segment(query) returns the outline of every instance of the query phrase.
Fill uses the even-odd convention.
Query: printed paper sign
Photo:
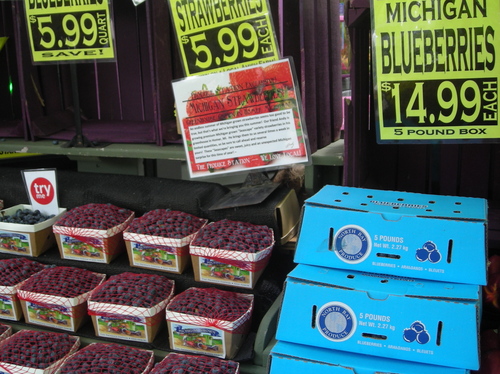
[[[36,170],[24,170],[23,173],[24,180],[33,210],[39,210],[42,214],[49,215],[55,215],[59,214],[59,209],[57,195],[57,190],[56,171],[53,169],[38,169]]]
[[[191,177],[207,176],[213,173],[221,174],[252,169],[277,168],[278,166],[308,162],[308,145],[301,114],[299,98],[289,59],[252,67],[202,76],[186,78],[173,83],[178,118],[182,125],[182,131]]]
[[[372,0],[375,105],[377,113],[376,118],[379,142],[434,142],[439,141],[458,142],[466,140],[486,141],[500,138],[500,125],[498,116],[500,67],[496,62],[496,56],[500,48],[499,26],[500,2],[487,0],[439,1],[408,1]]]
[[[261,63],[278,60],[279,54],[271,16],[267,0],[223,1],[218,0],[169,0],[172,20],[174,25],[185,74],[187,76],[224,71],[229,68],[238,68]]]
[[[25,11],[33,62],[37,63],[46,62],[80,61],[102,59],[113,60],[115,56],[109,0],[68,1],[58,0],[47,1],[33,0],[25,0]]]

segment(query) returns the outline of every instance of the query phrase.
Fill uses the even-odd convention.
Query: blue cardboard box
[[[481,309],[481,286],[474,285],[440,282],[367,273],[298,264],[287,276],[276,336],[277,340],[325,348],[421,363],[474,370],[479,369],[479,328]]]
[[[326,186],[304,203],[294,262],[305,264],[442,281],[485,285],[487,262],[487,200],[480,198],[442,196],[403,192],[376,190],[338,186]]]
[[[377,374],[381,373],[402,374],[469,374],[470,370],[432,365],[422,364],[407,361],[395,360],[372,356],[315,347],[279,341],[278,341],[271,351],[270,360],[270,374],[284,374],[282,373],[295,374],[311,373],[318,374]]]

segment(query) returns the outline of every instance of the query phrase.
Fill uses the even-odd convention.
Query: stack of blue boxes
[[[290,372],[339,373],[381,373],[430,374],[466,373],[478,369],[480,360],[479,331],[481,312],[481,286],[486,284],[487,242],[487,201],[479,198],[444,196],[337,186],[326,186],[305,202],[295,256],[296,267],[287,277],[276,337],[278,342],[271,352],[270,374]]]

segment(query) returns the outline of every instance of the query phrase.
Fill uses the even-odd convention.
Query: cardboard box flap
[[[466,369],[452,368],[434,365],[430,365],[400,360],[382,358],[372,356],[321,348],[286,342],[278,341],[271,351],[271,374],[277,374],[287,372],[308,372],[318,374],[347,374],[351,373],[356,374],[420,374],[424,373],[429,374],[466,374],[470,372]]]
[[[384,300],[392,296],[399,296],[443,300],[449,300],[460,301],[466,303],[475,303],[480,300],[481,290],[480,286],[476,285],[430,281],[426,280],[393,276],[384,274],[364,273],[353,271],[337,269],[323,268],[307,265],[301,265],[292,270],[289,274],[287,279],[298,281],[304,281],[315,284],[355,291],[366,292],[368,297],[377,300]]]
[[[479,198],[422,194],[417,193],[381,190],[376,190],[329,185],[324,187],[313,196],[307,200],[305,204],[323,206],[382,215],[389,220],[398,220],[398,217],[411,216],[460,220],[469,220],[485,221],[487,217],[487,200]]]
[[[299,264],[289,275],[286,282],[276,335],[276,340],[381,357],[449,367],[479,370],[479,333],[481,306],[480,286],[408,279],[379,277],[366,274]]]

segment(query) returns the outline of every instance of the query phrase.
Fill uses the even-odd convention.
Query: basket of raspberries
[[[11,336],[12,332],[12,328],[10,325],[2,324],[0,322],[0,342],[1,342]]]
[[[123,234],[131,267],[151,268],[174,273],[181,274],[190,263],[189,248],[189,244],[196,233],[209,221],[184,212],[165,209],[157,209],[145,213],[143,216],[135,218],[126,229]]]
[[[225,219],[208,224],[199,230],[190,245],[190,252],[196,281],[227,285],[244,288],[253,288],[269,261],[274,244],[274,234],[272,229],[264,225],[257,225],[250,223]]]
[[[239,374],[239,363],[235,361],[221,359],[216,357],[212,357],[174,353],[169,353],[162,361],[156,364],[150,374],[170,374],[189,373],[224,374]]]
[[[26,322],[33,324],[47,326],[74,332],[88,319],[87,304],[91,291],[104,281],[106,275],[74,267],[57,266],[46,268],[33,275],[20,286],[17,292]]]
[[[57,215],[43,213],[39,210],[33,209],[31,205],[20,204],[0,211],[0,229],[2,233],[0,240],[0,252],[3,252],[18,255],[26,255],[36,257],[45,252],[55,244],[55,238],[52,227],[56,220],[61,217],[66,210],[65,208],[59,208]]]
[[[126,346],[114,343],[92,343],[78,351],[67,359],[62,366],[60,370],[60,374],[76,374],[99,373],[132,374],[144,374],[149,373],[154,362],[154,352],[152,351]]]
[[[0,372],[11,373],[52,374],[58,373],[58,371],[66,359],[79,348],[80,342],[79,338],[65,333],[60,333],[43,331],[21,330],[0,343]]]
[[[111,276],[108,280],[94,290],[91,295],[88,302],[88,311],[92,319],[96,335],[118,339],[152,342],[157,334],[160,327],[164,325],[164,315],[166,306],[174,294],[175,285],[174,281],[160,275],[150,274],[139,274],[127,272]]]
[[[172,350],[215,356],[222,359],[231,359],[235,356],[242,344],[250,328],[254,301],[253,295],[220,290],[215,288],[200,288],[192,287],[173,297],[166,309],[166,318],[169,332],[170,346]]]
[[[4,259],[0,261],[0,318],[19,321],[23,315],[20,302],[17,296],[17,290],[29,277],[45,268],[45,265],[35,261],[30,260],[21,256],[20,258]]]
[[[133,219],[135,215],[133,211],[110,204],[102,204],[92,203],[70,209],[60,219],[56,221],[53,227],[59,250],[62,258],[92,262],[109,263],[125,250],[125,244],[123,238],[123,232]]]

